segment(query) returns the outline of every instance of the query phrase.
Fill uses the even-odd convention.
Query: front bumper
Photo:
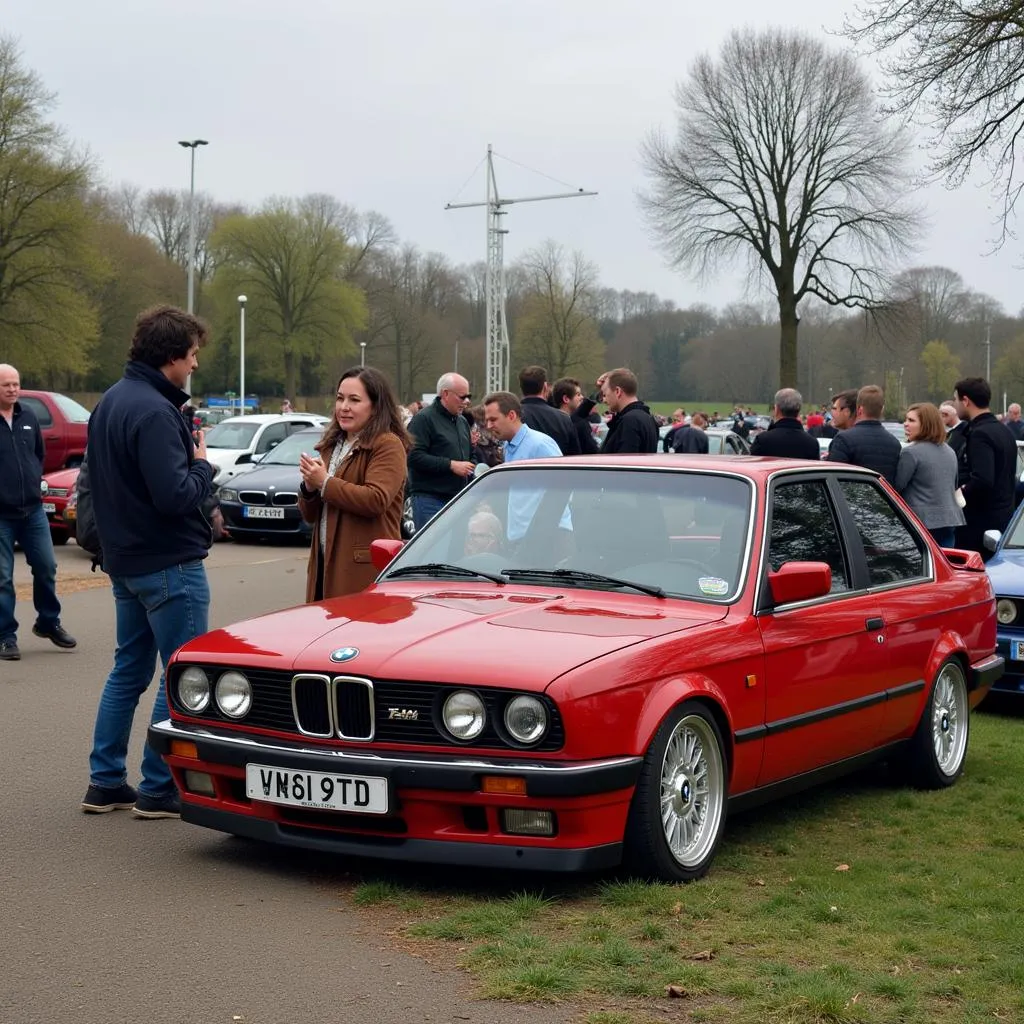
[[[148,740],[169,764],[182,796],[182,819],[206,827],[288,846],[382,859],[550,871],[598,870],[620,863],[626,818],[642,759],[626,756],[588,762],[558,762],[474,757],[458,752],[446,755],[318,747],[250,734],[237,734],[166,721],[150,726]],[[250,763],[274,766],[283,770],[352,774],[387,779],[390,811],[384,816],[313,810],[250,799],[245,792],[245,765]],[[558,828],[553,836],[529,836],[506,833],[502,827],[504,810],[545,810],[553,813]],[[526,795],[510,795],[482,792],[483,776],[525,779]],[[216,796],[205,796],[190,790],[185,771],[211,776]],[[170,752],[175,739],[195,744],[197,759]]]
[[[1005,659],[1004,675],[992,686],[992,692],[1024,695],[1024,661],[1011,658],[1011,642],[1024,639],[1024,634],[1018,631],[1013,635],[997,631],[997,654]]]
[[[285,515],[279,519],[249,518],[243,514],[244,505],[238,503],[221,501],[220,505],[225,527],[231,534],[246,533],[265,536],[276,535],[310,535],[313,527],[303,520],[297,506],[282,506]]]

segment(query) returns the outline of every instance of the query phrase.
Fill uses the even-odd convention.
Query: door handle
[[[884,620],[880,617],[873,617],[865,620],[865,626],[868,631],[882,630],[884,626]]]

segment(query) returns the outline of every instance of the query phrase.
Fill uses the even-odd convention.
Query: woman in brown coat
[[[370,541],[377,539],[400,539],[400,525],[410,441],[387,378],[378,370],[369,367],[348,369],[338,382],[334,417],[316,447],[318,455],[300,455],[301,486],[298,504],[303,518],[314,525],[307,575],[306,602],[331,598],[359,591],[371,584],[378,574],[370,560]]]

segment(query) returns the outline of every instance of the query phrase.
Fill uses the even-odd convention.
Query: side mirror
[[[831,590],[831,570],[827,563],[794,561],[783,564],[777,572],[769,572],[768,580],[773,602],[776,606],[809,600],[827,595]]]
[[[253,454],[246,452],[239,455],[236,460],[236,465],[249,464],[253,462]]]
[[[988,551],[995,552],[999,544],[1002,535],[1000,531],[994,529],[985,531],[983,535],[983,545]]]
[[[378,571],[384,571],[404,545],[404,541],[391,539],[378,539],[371,541],[370,550],[371,562]]]

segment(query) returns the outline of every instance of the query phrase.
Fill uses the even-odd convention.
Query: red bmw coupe
[[[179,649],[168,671],[169,720],[150,727],[149,738],[174,771],[185,821],[275,843],[365,857],[564,871],[623,866],[644,876],[686,881],[708,871],[731,812],[879,759],[887,760],[915,786],[939,789],[952,785],[965,767],[971,710],[1001,673],[993,593],[978,554],[941,549],[878,475],[846,465],[770,459],[667,456],[569,458],[503,465],[480,476],[408,543],[378,540],[367,553],[382,571],[376,584],[360,595],[294,608],[207,633]]]

